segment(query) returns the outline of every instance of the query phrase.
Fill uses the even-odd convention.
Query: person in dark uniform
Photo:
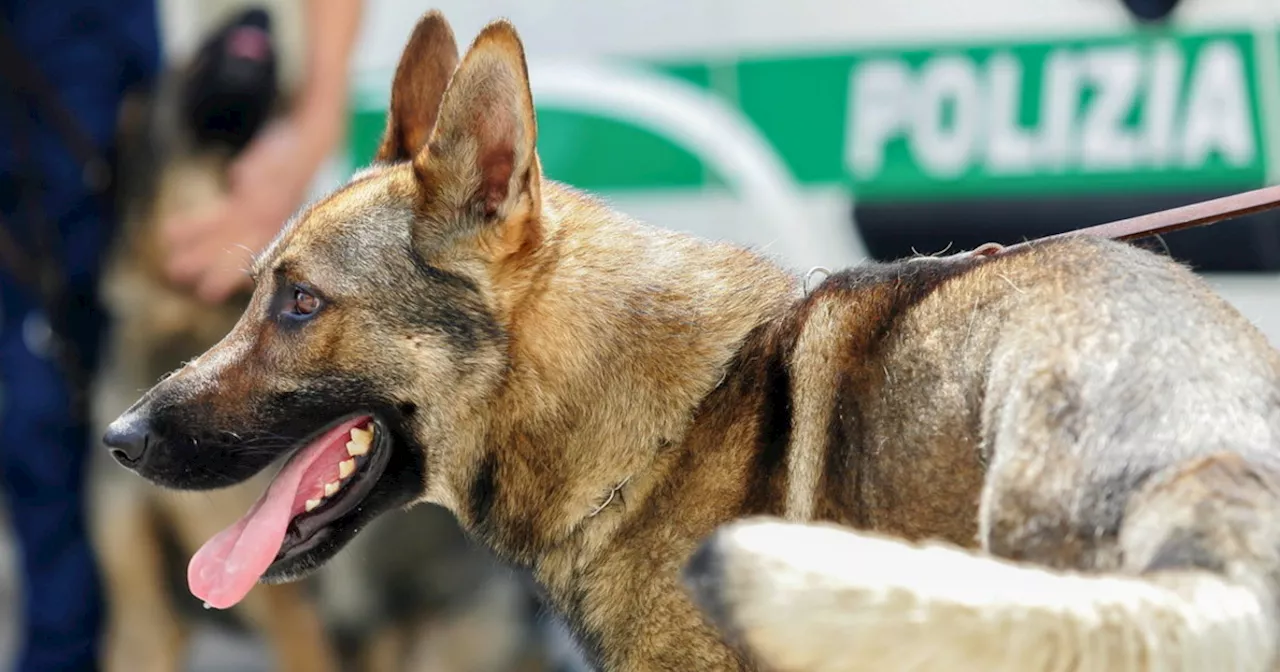
[[[84,491],[91,440],[86,414],[72,386],[84,381],[67,370],[92,371],[105,318],[95,296],[103,251],[112,234],[106,183],[117,110],[124,91],[154,78],[161,64],[155,0],[0,0],[0,211],[7,252],[0,264],[0,487],[18,544],[23,596],[20,618],[24,631],[16,669],[20,672],[82,671],[95,669],[103,608],[100,581],[86,528]]]
[[[162,60],[156,0],[0,0],[0,263],[0,488],[18,544],[23,598],[20,619],[24,628],[17,672],[87,671],[98,668],[98,645],[105,604],[86,525],[85,488],[91,446],[85,386],[95,368],[106,319],[97,298],[99,273],[113,230],[109,193],[113,135],[121,100],[128,90],[156,79]],[[292,112],[248,145],[233,169],[230,193],[217,210],[172,223],[167,241],[173,279],[215,303],[246,284],[245,259],[227,253],[263,248],[304,196],[307,185],[344,130],[348,58],[361,11],[358,0],[307,2],[308,46],[302,95]]]

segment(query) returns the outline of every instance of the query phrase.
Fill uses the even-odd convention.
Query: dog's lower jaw
[[[281,583],[304,578],[320,568],[352,539],[368,521],[386,512],[406,505],[421,494],[413,487],[415,480],[411,475],[422,471],[413,467],[421,464],[420,451],[406,445],[403,433],[393,428],[390,422],[375,416],[375,428],[370,465],[377,472],[369,474],[374,480],[364,483],[358,499],[335,519],[312,531],[294,547],[286,546],[260,579],[264,583]]]

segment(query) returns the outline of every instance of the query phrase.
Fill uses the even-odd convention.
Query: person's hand
[[[312,178],[334,142],[331,131],[286,118],[263,129],[231,166],[228,177],[228,190],[224,197],[198,212],[185,213],[162,224],[161,238],[166,254],[166,271],[174,282],[191,288],[197,297],[209,303],[221,303],[239,289],[249,287],[248,267],[254,256],[268,245],[303,199]]]
[[[215,304],[224,301],[239,288],[249,286],[248,267],[254,257],[272,241],[294,210],[300,206],[315,173],[340,139],[344,127],[348,78],[348,62],[361,14],[362,3],[312,0],[306,4],[307,32],[306,77],[291,114],[263,129],[230,168],[227,194],[208,208],[186,213],[161,224],[161,240],[167,273],[174,282],[190,287],[199,298]]]

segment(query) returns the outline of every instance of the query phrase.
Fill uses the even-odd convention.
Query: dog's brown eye
[[[291,312],[298,317],[309,317],[318,310],[320,306],[320,302],[319,298],[303,289],[295,287],[294,291]]]

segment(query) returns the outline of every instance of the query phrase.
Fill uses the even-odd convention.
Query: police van
[[[494,16],[513,19],[526,44],[539,119],[539,150],[548,176],[603,194],[620,208],[652,223],[753,245],[801,269],[1012,242],[1280,182],[1280,0],[913,0],[902,2],[811,0],[485,0],[432,0],[446,13],[463,45]],[[1270,213],[1164,237],[1168,251],[1203,272],[1280,345],[1280,214]],[[368,160],[382,131],[391,73],[409,31],[426,4],[383,0],[369,3],[357,56],[350,142],[351,166]]]

